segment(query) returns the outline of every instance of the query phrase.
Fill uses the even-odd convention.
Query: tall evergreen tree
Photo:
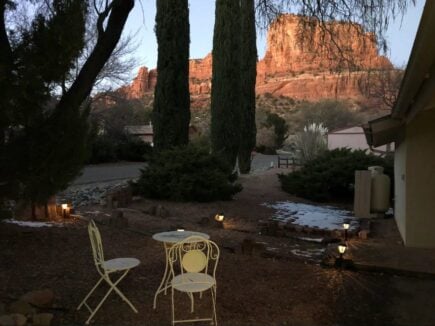
[[[32,203],[32,207],[45,204],[50,197],[66,187],[77,175],[81,169],[86,155],[87,121],[88,110],[82,104],[90,94],[97,76],[109,58],[119,39],[129,13],[134,5],[134,0],[118,0],[99,2],[104,5],[99,8],[97,25],[98,39],[92,52],[81,67],[74,66],[84,46],[85,23],[89,2],[80,0],[55,0],[43,2],[51,8],[45,13],[37,14],[30,26],[10,26],[11,32],[7,34],[5,15],[19,2],[8,0],[0,0],[0,48],[3,52],[0,61],[0,69],[7,77],[0,77],[0,85],[9,84],[8,92],[2,95],[0,103],[0,133],[5,137],[0,137],[0,196],[24,198]],[[71,72],[75,69],[80,69],[77,77],[73,78]],[[66,78],[72,80],[68,88],[65,84]],[[62,93],[55,92],[62,87]]]
[[[241,48],[240,52],[241,56],[241,80],[243,81],[241,87],[241,110],[240,133],[241,131],[239,154],[238,156],[240,173],[249,173],[251,166],[251,153],[256,144],[255,104],[256,67],[257,61],[256,35],[255,16],[255,11],[254,0],[241,0]]]
[[[239,149],[240,135],[240,107],[241,103],[240,96],[241,92],[240,65],[241,58],[240,53],[240,2],[237,0],[216,0],[215,20],[212,56],[213,56],[212,73],[211,106],[211,136],[212,150],[217,153],[223,156],[226,161],[233,166],[235,165]]]
[[[187,0],[157,0],[156,24],[155,29],[158,45],[157,78],[157,82],[155,92],[153,112],[154,145],[157,151],[175,146],[188,144],[189,134],[190,110],[189,77],[189,45],[190,41],[189,32],[189,13]]]

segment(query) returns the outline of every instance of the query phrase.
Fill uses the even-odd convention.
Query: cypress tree
[[[211,135],[212,151],[222,156],[231,166],[235,165],[239,149],[240,137],[240,107],[241,103],[240,98],[241,91],[240,68],[241,55],[240,54],[240,2],[237,0],[216,0],[215,20],[212,56],[213,56],[212,73],[211,106]]]
[[[187,0],[157,0],[157,9],[155,30],[158,44],[157,81],[155,92],[152,122],[153,120],[154,144],[157,151],[167,149],[174,146],[184,145],[188,144],[190,115],[189,72],[189,13]]]
[[[254,0],[241,0],[241,59],[241,79],[243,82],[241,86],[241,110],[240,133],[241,131],[239,154],[239,167],[241,173],[249,173],[251,166],[251,153],[256,144],[255,104],[255,95],[256,73],[257,56],[256,39],[255,16]]]

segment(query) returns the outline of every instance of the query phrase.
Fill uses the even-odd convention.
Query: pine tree
[[[240,109],[241,101],[240,96],[241,92],[240,65],[241,58],[240,53],[240,3],[236,0],[216,0],[215,20],[212,57],[213,55],[212,74],[211,105],[211,135],[212,151],[222,156],[230,165],[235,166],[236,161],[239,149],[240,137]]]
[[[240,133],[241,131],[239,154],[238,158],[240,171],[242,173],[249,173],[251,166],[251,153],[256,144],[255,104],[256,65],[257,61],[256,35],[255,18],[255,13],[254,0],[241,0],[241,64],[241,80],[243,81],[241,87],[241,110]]]
[[[157,9],[155,30],[158,44],[157,81],[155,92],[153,112],[153,118],[154,146],[157,151],[181,145],[187,145],[189,138],[190,106],[189,81],[189,13],[187,0],[157,0]]]

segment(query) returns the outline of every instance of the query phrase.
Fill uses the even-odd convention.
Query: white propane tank
[[[387,175],[383,174],[384,168],[380,166],[373,166],[368,168],[371,172],[371,203],[370,207],[372,213],[385,213],[390,207],[390,179]]]

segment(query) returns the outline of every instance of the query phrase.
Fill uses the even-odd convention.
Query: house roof
[[[417,113],[429,107],[435,107],[435,43],[433,38],[433,34],[435,30],[435,0],[426,1],[419,26],[405,73],[399,92],[397,100],[391,114],[378,119],[370,121],[363,127],[365,131],[368,144],[372,146],[379,146],[396,140],[399,135],[402,128],[415,117]]]

